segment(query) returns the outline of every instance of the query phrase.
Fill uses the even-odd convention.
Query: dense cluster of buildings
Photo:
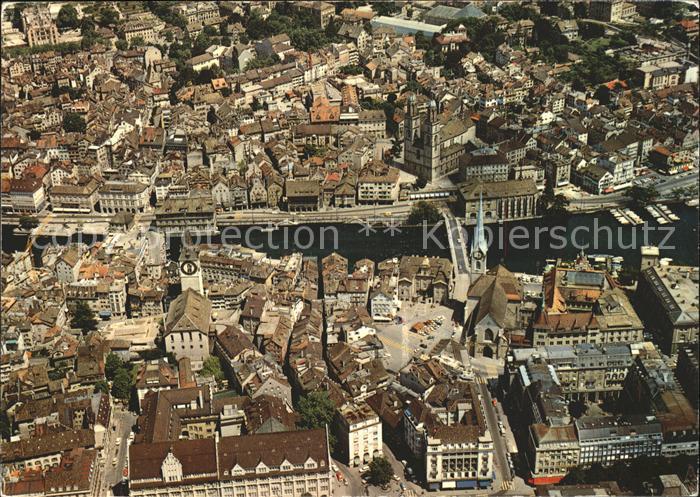
[[[698,133],[685,132],[694,117],[686,111],[689,84],[697,80],[697,66],[688,66],[670,44],[649,38],[616,50],[616,55],[639,64],[642,92],[631,89],[631,82],[611,83],[611,104],[601,104],[591,92],[576,90],[556,77],[573,67],[567,63],[559,67],[532,61],[520,46],[533,35],[527,19],[513,24],[498,15],[496,26],[508,36],[492,63],[475,48],[464,50],[469,41],[464,26],[433,40],[447,55],[460,52],[463,77],[446,79],[440,68],[425,65],[425,49],[417,46],[413,27],[407,32],[376,17],[377,32],[356,31],[372,12],[348,9],[339,14],[312,4],[309,10],[323,27],[331,16],[342,28],[339,36],[346,41],[308,54],[293,47],[287,34],[227,46],[214,44],[187,62],[195,72],[212,69],[224,73],[202,84],[190,84],[169,95],[176,78],[174,61],[155,47],[181,28],[169,26],[150,11],[128,10],[110,39],[113,44],[118,36],[144,44],[127,51],[99,48],[61,56],[51,51],[2,60],[6,81],[4,93],[9,99],[3,143],[3,212],[35,214],[48,208],[61,213],[156,212],[165,230],[175,229],[170,202],[210,202],[205,219],[192,221],[192,227],[212,229],[216,209],[282,208],[292,211],[396,202],[412,180],[399,174],[398,167],[428,182],[449,176],[466,184],[460,189],[470,212],[476,189],[485,191],[489,221],[538,216],[538,200],[546,180],[560,187],[572,182],[595,194],[628,186],[636,171],[649,158],[659,167],[674,172],[692,166]],[[36,6],[22,10],[22,27],[30,46],[58,44],[56,24],[46,7]],[[214,2],[197,7],[173,6],[173,14],[187,20],[187,31],[226,24]],[[422,15],[437,30],[461,13],[439,5]],[[387,164],[386,148],[377,145],[388,136],[399,142],[399,157]],[[246,71],[249,60],[274,55],[280,63]],[[75,114],[85,122],[85,130],[63,129],[64,117]],[[617,10],[631,3],[593,2],[616,12],[592,16],[618,18]],[[513,104],[528,110],[505,121],[502,110]],[[464,15],[481,20],[485,13],[467,5]],[[379,101],[391,101],[395,110],[390,114],[376,108]],[[342,69],[356,63],[364,73],[348,75]],[[429,95],[406,88],[411,81],[429,90]],[[569,38],[575,25],[555,24]]]
[[[592,264],[583,254],[574,261],[552,260],[540,276],[515,274],[504,263],[489,267],[483,224],[539,217],[555,189],[573,184],[596,196],[626,188],[648,166],[671,176],[698,166],[697,67],[673,41],[643,36],[617,37],[605,53],[635,74],[591,87],[569,77],[591,62],[581,60],[579,40],[591,31],[577,10],[599,23],[638,22],[645,7],[619,0],[581,4],[524,5],[409,3],[377,9],[324,2],[135,2],[75,11],[84,22],[82,30],[59,29],[56,5],[18,3],[3,24],[2,52],[1,210],[37,240],[48,229],[75,224],[99,234],[93,239],[2,252],[2,338],[0,345],[1,494],[11,496],[101,495],[114,471],[134,496],[329,497],[340,480],[332,456],[356,472],[391,451],[410,453],[409,476],[433,491],[508,490],[513,481],[499,442],[514,435],[530,485],[558,484],[571,470],[647,457],[698,456],[698,267],[672,265],[647,247],[635,289],[624,286],[610,266]],[[191,243],[190,235],[241,221],[243,210],[265,223],[269,214],[385,210],[384,217],[416,199],[456,201],[458,214],[477,227],[468,261],[420,254],[418,247],[384,260],[350,260],[338,251],[318,258],[296,251],[277,257],[239,245]],[[421,344],[392,370],[384,329],[403,326],[402,309],[453,307],[452,336]],[[472,357],[505,370],[495,385],[511,425],[506,431],[483,378],[470,366]],[[332,410],[324,426],[310,427],[299,401],[320,395]],[[558,36],[567,52],[555,62],[540,46],[542,29]],[[250,35],[282,18],[309,21],[292,32]],[[130,398],[136,421],[133,436],[122,442],[118,432]],[[329,41],[322,48],[299,35],[305,26]],[[492,47],[471,35],[487,25]],[[697,23],[683,22],[676,27],[697,38]],[[464,300],[454,297],[467,271],[469,278]],[[608,481],[593,493],[614,494],[620,489]]]
[[[507,362],[510,399],[515,409],[526,415],[521,419],[527,449],[525,453],[533,484],[557,483],[575,466],[589,467],[594,464],[611,465],[616,462],[643,456],[675,456],[680,454],[695,455],[698,450],[698,423],[696,414],[669,367],[664,363],[658,350],[650,341],[627,345],[602,345],[582,344],[571,346],[555,346],[514,350]],[[586,401],[604,399],[621,404],[622,415],[599,414],[573,418],[567,408],[572,399]]]

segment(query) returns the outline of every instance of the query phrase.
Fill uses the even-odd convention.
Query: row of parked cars
[[[422,322],[418,322],[411,327],[411,331],[419,334],[424,336],[429,335],[436,331],[440,327],[444,321],[444,316],[437,316],[436,318]]]

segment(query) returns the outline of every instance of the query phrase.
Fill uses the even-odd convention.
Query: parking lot
[[[399,324],[395,322],[389,323],[376,323],[378,336],[384,345],[386,354],[385,365],[389,371],[397,372],[415,356],[422,352],[428,352],[437,341],[446,338],[451,338],[454,331],[452,320],[452,310],[442,305],[422,303],[404,303],[398,315],[403,321]],[[417,323],[423,323],[430,320],[434,322],[433,327],[423,335],[409,330]],[[434,321],[441,317],[443,321],[439,325]]]

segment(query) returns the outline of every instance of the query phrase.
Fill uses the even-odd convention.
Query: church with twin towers
[[[476,137],[476,127],[469,119],[463,120],[454,115],[448,116],[441,113],[436,102],[421,96],[410,95],[408,101],[404,132],[404,168],[410,173],[427,182],[431,182],[458,171],[459,159],[464,153],[465,145]]]

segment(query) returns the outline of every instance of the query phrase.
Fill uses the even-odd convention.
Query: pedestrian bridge
[[[443,217],[447,231],[454,274],[454,284],[453,299],[462,302],[466,302],[470,283],[470,278],[469,269],[470,267],[467,246],[468,236],[466,229],[452,213],[445,209],[443,212]]]

